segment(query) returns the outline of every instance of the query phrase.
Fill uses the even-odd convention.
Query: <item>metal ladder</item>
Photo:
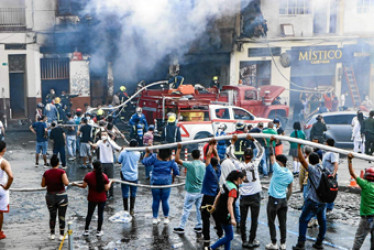
[[[359,90],[356,79],[354,73],[353,66],[351,65],[349,66],[343,66],[347,84],[349,89],[352,100],[353,106],[355,107],[359,107],[361,103],[361,98]]]

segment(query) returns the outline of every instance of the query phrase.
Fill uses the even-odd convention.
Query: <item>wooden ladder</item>
[[[359,90],[352,65],[348,66],[344,66],[344,71],[346,79],[347,84],[349,89],[352,100],[353,106],[355,107],[359,107],[361,104],[361,98]]]

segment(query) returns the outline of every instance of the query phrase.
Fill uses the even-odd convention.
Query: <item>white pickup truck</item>
[[[178,114],[178,119],[179,121],[177,126],[180,128],[182,140],[183,141],[206,138],[215,134],[220,124],[226,124],[227,128],[225,132],[229,134],[235,131],[236,124],[240,122],[246,125],[251,124],[255,127],[259,122],[263,122],[265,128],[270,120],[271,119],[263,118],[258,118],[256,117],[248,111],[242,108],[234,106],[216,105],[210,105],[205,109],[180,110]]]

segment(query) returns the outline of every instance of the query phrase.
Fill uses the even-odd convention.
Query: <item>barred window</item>
[[[374,9],[374,0],[357,0],[357,12],[360,13],[368,13]]]
[[[310,14],[310,1],[308,0],[280,0],[279,3],[280,3],[279,14],[289,15],[304,14]]]

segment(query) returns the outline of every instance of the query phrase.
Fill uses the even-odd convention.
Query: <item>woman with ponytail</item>
[[[293,173],[294,175],[298,175],[300,170],[300,163],[298,159],[297,145],[299,144],[292,142],[290,142],[290,146],[289,155],[293,157]],[[293,125],[293,127],[294,131],[290,134],[290,138],[291,137],[304,140],[306,139],[306,137],[305,133],[301,130],[301,126],[300,122],[295,122]],[[303,146],[304,145],[300,146],[303,147]]]
[[[100,237],[104,234],[101,228],[103,221],[103,214],[105,205],[107,198],[106,192],[108,191],[112,183],[112,180],[109,180],[106,174],[102,173],[102,169],[100,161],[95,161],[93,164],[94,170],[88,173],[84,178],[83,183],[73,183],[73,185],[83,188],[89,187],[88,198],[87,196],[88,204],[88,210],[86,220],[84,236],[89,236],[89,227],[93,214],[97,205],[98,208],[98,224],[96,236]]]

